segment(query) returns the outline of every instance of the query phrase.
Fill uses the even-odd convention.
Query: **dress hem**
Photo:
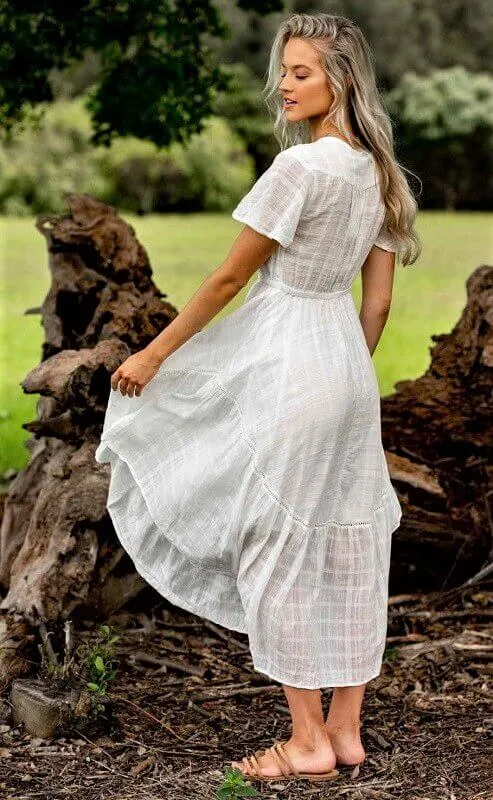
[[[130,556],[138,572],[146,581],[151,586],[162,596],[174,605],[202,619],[208,620],[225,628],[248,636],[248,629],[226,621],[221,617],[208,610],[206,614],[199,612],[197,607],[177,595],[167,586],[164,590],[162,583],[137,559]],[[355,686],[365,684],[380,675],[381,667],[364,680],[338,682],[330,681],[321,683],[317,681],[308,685],[298,681],[294,682],[291,678],[286,678],[272,670],[262,662],[257,660],[251,652],[253,670],[265,675],[276,682],[296,688],[315,689]],[[112,518],[115,530],[122,544],[127,549],[124,539],[116,526],[116,521]]]
[[[320,689],[344,687],[357,686],[365,684],[377,677],[381,674],[381,664],[378,671],[371,673],[369,677],[362,680],[354,681],[341,681],[335,682],[329,679],[325,682],[321,683],[320,681],[310,682],[308,686],[306,682],[294,682],[290,679],[281,678],[279,674],[275,674],[275,671],[271,671],[267,668],[259,666],[259,662],[254,663],[254,670],[266,675],[271,679],[288,686],[296,688],[313,689]]]
[[[117,536],[126,551],[134,564],[137,571],[151,587],[155,589],[159,594],[177,608],[182,609],[202,619],[208,620],[224,628],[249,636],[247,625],[238,622],[234,622],[215,612],[210,605],[206,609],[190,602],[174,592],[170,587],[166,585],[141,561],[132,555],[131,545],[121,531],[118,525],[117,517],[108,509]],[[362,685],[377,677],[381,671],[381,663],[378,671],[372,670],[368,678],[356,681],[335,681],[328,678],[307,682],[295,681],[289,676],[284,676],[269,667],[267,662],[258,660],[249,648],[253,664],[253,670],[263,674],[275,681],[295,688],[316,689]],[[402,514],[400,510],[392,520],[387,534],[391,536],[400,524]]]
[[[189,597],[182,597],[173,590],[166,581],[166,575],[159,575],[138,558],[134,544],[122,531],[118,522],[118,514],[108,507],[116,534],[133,562],[137,571],[151,587],[172,604],[200,618],[208,620],[230,630],[247,635],[250,639],[247,621],[247,612],[243,606],[243,615],[240,608],[235,609],[231,608],[231,615],[226,608],[224,614],[219,612],[212,599],[206,597],[204,603],[190,601]],[[339,680],[335,681],[328,676],[308,681],[296,680],[293,675],[283,674],[271,669],[267,660],[256,660],[250,643],[250,649],[254,670],[266,675],[272,680],[298,688],[312,689],[361,685],[376,677],[380,673],[372,670],[368,678],[355,682]],[[372,511],[372,519],[363,524],[375,524],[374,512],[386,507],[385,524],[387,536],[391,535],[401,524],[402,510],[390,486],[380,498],[378,505]],[[126,458],[119,450],[118,443],[111,441],[111,436],[106,436],[104,443],[106,447],[118,459],[126,463],[132,476],[134,486],[141,494],[151,517],[150,508],[131,459]],[[226,574],[218,569],[205,569],[198,560],[197,565],[204,572]],[[232,589],[236,587],[235,575],[228,574]],[[270,487],[260,480],[263,489],[271,496]],[[254,457],[251,465],[259,478]],[[346,523],[343,527],[352,528],[352,523]],[[183,552],[184,556],[191,558],[190,554]],[[169,543],[177,547],[171,538]],[[106,460],[112,461],[111,457]],[[170,575],[169,580],[174,576]]]
[[[245,626],[241,627],[236,623],[226,622],[221,616],[209,611],[205,614],[198,609],[198,607],[178,595],[168,586],[164,587],[162,581],[157,578],[138,558],[132,555],[131,547],[126,539],[121,533],[115,516],[108,509],[116,533],[121,543],[134,564],[137,571],[145,580],[154,589],[163,597],[177,607],[204,619],[207,619],[212,622],[228,629],[242,633],[249,634]]]

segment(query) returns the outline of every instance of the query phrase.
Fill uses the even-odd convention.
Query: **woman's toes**
[[[279,768],[271,755],[263,750],[255,753],[256,758],[262,772],[265,777],[280,776]],[[233,760],[230,765],[234,768],[236,767],[246,775],[245,768],[244,764]],[[251,758],[249,760],[251,764]]]

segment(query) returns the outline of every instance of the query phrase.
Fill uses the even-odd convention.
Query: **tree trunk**
[[[97,612],[104,617],[133,597],[146,585],[119,544],[105,507],[110,473],[109,466],[96,463],[93,455],[100,437],[110,385],[109,376],[129,354],[143,348],[179,313],[152,282],[150,263],[132,228],[111,208],[86,195],[69,196],[70,215],[56,217],[38,217],[37,228],[47,238],[52,284],[41,308],[45,335],[41,363],[28,374],[22,384],[24,392],[41,394],[37,409],[38,418],[22,426],[34,434],[27,444],[31,456],[28,465],[13,479],[6,499],[0,535],[0,586],[6,591],[0,609],[27,611],[33,606],[45,617],[62,619],[75,613]]]
[[[492,514],[493,498],[493,267],[481,266],[472,273],[467,282],[467,304],[459,320],[450,333],[432,336],[431,363],[425,374],[416,380],[398,381],[393,394],[381,399],[383,444],[387,451],[390,476],[399,494],[403,509],[403,522],[395,534],[392,554],[391,591],[435,590],[456,586],[478,571],[491,555],[493,538]]]

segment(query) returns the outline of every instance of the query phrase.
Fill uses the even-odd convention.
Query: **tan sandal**
[[[341,774],[341,777],[348,776],[352,779],[358,777],[360,773],[360,769],[366,759],[366,757],[363,761],[352,764],[343,764],[337,761],[335,767]],[[260,749],[255,752],[255,756],[258,757],[267,751],[264,749]],[[288,740],[279,740],[281,745],[284,745]],[[274,746],[276,743],[274,741]]]
[[[300,779],[316,782],[321,781],[336,780],[339,776],[339,770],[335,769],[322,773],[300,773],[296,770],[284,748],[282,742],[276,742],[273,746],[264,750],[259,750],[249,757],[243,757],[242,761],[245,771],[242,773],[247,777],[255,780],[266,781],[274,781]],[[282,774],[275,776],[264,776],[256,756],[269,752],[273,757],[279,768]]]

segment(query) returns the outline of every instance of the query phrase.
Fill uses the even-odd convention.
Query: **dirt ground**
[[[246,636],[223,629],[174,607],[150,591],[146,599],[146,614],[135,608],[108,621],[119,628],[118,656],[121,661],[111,691],[116,722],[107,734],[90,737],[80,733],[54,740],[37,739],[9,724],[9,693],[3,693],[0,723],[0,800],[63,799],[94,800],[206,800],[214,798],[230,762],[289,736],[289,717],[281,685],[253,670]],[[446,595],[408,595],[390,598],[387,650],[380,676],[368,684],[363,708],[362,740],[368,755],[358,777],[341,776],[337,781],[319,784],[299,781],[253,784],[263,797],[289,799],[318,797],[351,800],[493,800],[493,706],[492,702],[493,644],[493,586],[482,585]],[[77,627],[80,642],[96,636],[96,627],[80,623]],[[332,690],[323,689],[324,708],[326,712]]]

